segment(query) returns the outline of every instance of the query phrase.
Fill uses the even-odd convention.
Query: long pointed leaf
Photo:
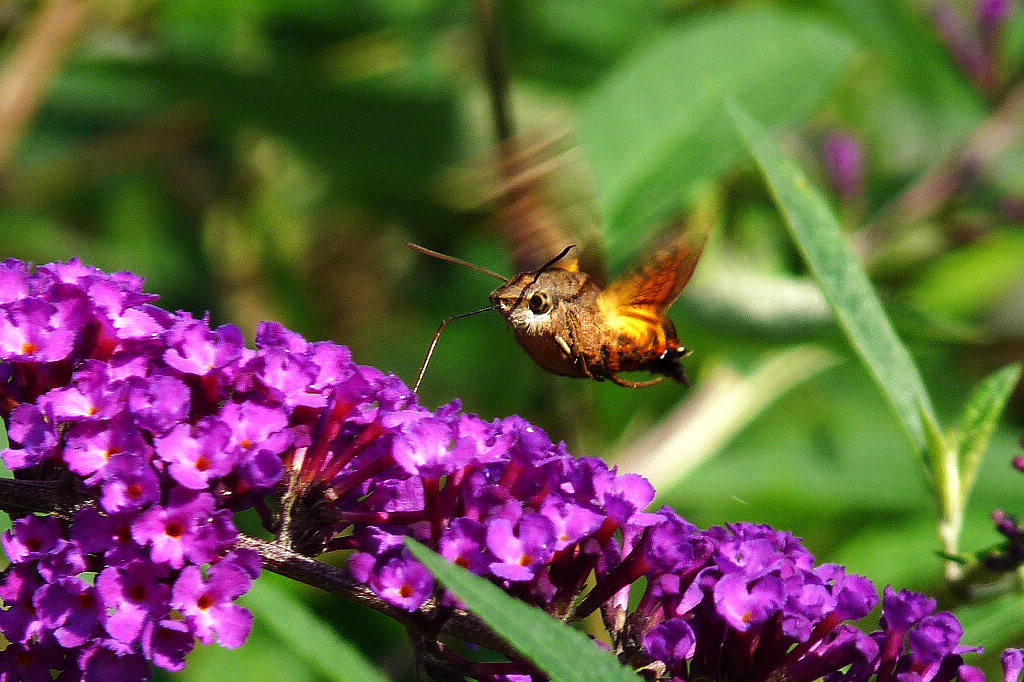
[[[810,184],[799,168],[782,154],[772,136],[748,114],[730,101],[724,101],[727,111],[765,177],[798,247],[849,340],[885,396],[914,449],[928,468],[926,454],[928,450],[925,421],[937,423],[931,401],[913,359],[894,331],[863,268],[848,247],[836,219],[821,196]]]
[[[991,374],[979,383],[966,405],[958,430],[958,439],[957,446],[962,483],[962,495],[966,497],[974,481],[979,463],[987,447],[996,423],[1002,414],[1011,394],[1021,377],[1022,371],[1022,363],[1013,363]]]
[[[584,634],[554,619],[539,609],[526,604],[504,593],[501,589],[484,579],[448,562],[438,555],[415,541],[407,539],[406,543],[410,550],[441,582],[494,630],[556,682],[588,682],[594,680],[610,682],[640,682],[638,676],[620,664],[612,654],[602,650]]]

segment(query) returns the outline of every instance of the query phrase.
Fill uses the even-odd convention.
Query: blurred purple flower
[[[842,132],[832,132],[824,140],[822,150],[824,165],[833,189],[843,202],[854,202],[863,197],[865,166],[863,149],[859,141],[850,134]]]
[[[989,93],[995,90],[998,82],[995,43],[997,30],[1005,20],[1010,8],[1004,7],[1002,0],[982,0],[975,6],[978,26],[968,26],[948,2],[937,2],[932,6],[930,14],[937,33],[960,69],[982,92]]]
[[[978,0],[975,10],[978,24],[981,29],[983,36],[991,35],[1006,23],[1015,10],[1016,0]]]

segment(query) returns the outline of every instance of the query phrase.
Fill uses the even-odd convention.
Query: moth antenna
[[[412,250],[425,255],[444,261],[464,266],[483,273],[507,283],[511,280],[483,267],[455,257],[425,248],[407,241],[405,245]],[[564,253],[558,258],[564,257]]]
[[[430,344],[423,362],[416,378],[413,388],[413,392],[417,393],[427,367],[444,328],[451,322],[457,319],[468,317],[495,309],[493,305],[488,307],[470,312],[454,315],[447,318],[442,321],[435,333]]]
[[[566,247],[556,256],[539,268],[536,274],[538,276],[545,271],[554,265],[568,254],[569,251],[575,248],[575,244],[571,244]]]

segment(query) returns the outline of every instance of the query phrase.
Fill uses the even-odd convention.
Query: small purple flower
[[[168,472],[177,483],[189,489],[202,490],[210,486],[211,480],[229,474],[236,460],[225,450],[231,431],[222,421],[206,421],[197,428],[184,424],[178,424],[165,436],[157,438],[154,444],[157,455],[168,464]]]
[[[194,648],[195,637],[187,624],[181,621],[168,619],[157,622],[147,621],[142,637],[142,650],[145,657],[159,667],[174,672],[179,672],[185,668],[185,658]]]
[[[182,568],[187,561],[197,564],[207,563],[224,547],[230,545],[234,531],[223,510],[215,511],[215,499],[206,492],[199,493],[182,488],[174,488],[166,506],[155,505],[142,514],[132,525],[132,537],[138,544],[150,546],[150,559],[156,563],[165,563],[176,569]]]
[[[687,661],[693,658],[696,650],[696,638],[692,629],[684,620],[676,618],[661,623],[647,632],[644,636],[643,645],[653,658],[664,663],[671,669],[679,668]]]
[[[392,453],[396,463],[412,476],[421,476],[435,479],[451,472],[460,465],[453,455],[454,444],[452,431],[449,425],[427,413],[407,411],[388,415],[382,422],[385,428],[396,431]]]
[[[655,490],[648,480],[636,474],[616,475],[614,471],[608,470],[603,462],[594,462],[594,466],[591,470],[595,501],[604,508],[611,519],[620,525],[634,524],[639,525],[649,525],[658,521],[656,515],[643,513],[643,510],[654,500]]]
[[[34,362],[55,362],[67,358],[71,351],[75,336],[81,328],[80,308],[74,307],[57,307],[37,298],[25,298],[0,307],[0,358],[8,360]]]
[[[862,144],[850,134],[842,132],[832,132],[826,137],[822,147],[822,154],[826,171],[833,188],[841,199],[846,202],[857,201],[863,194],[865,165]]]
[[[13,642],[0,652],[0,681],[5,682],[53,682],[54,678],[51,670],[72,671],[75,666],[74,662],[69,660],[70,650],[61,647],[55,643],[28,642],[30,643]]]
[[[138,643],[146,624],[164,619],[169,609],[170,585],[166,582],[170,573],[165,565],[151,563],[144,560],[135,560],[123,568],[107,567],[96,578],[96,586],[103,603],[110,612],[105,627],[110,636],[127,643]]]
[[[314,389],[318,368],[308,359],[286,349],[269,347],[258,352],[250,369],[254,370],[255,377],[268,391],[271,398],[290,407],[303,406],[315,408],[325,407],[327,401],[323,392]]]
[[[133,647],[117,641],[108,639],[95,642],[83,650],[78,660],[83,682],[141,682],[150,678],[151,670],[145,659]]]
[[[580,505],[563,502],[554,497],[545,500],[540,510],[541,514],[551,522],[555,532],[554,550],[559,551],[564,549],[595,533],[604,522],[604,517],[592,510]]]
[[[538,568],[544,565],[552,554],[554,541],[554,527],[548,519],[538,514],[528,514],[520,520],[516,529],[508,519],[499,518],[488,524],[486,540],[488,548],[498,561],[492,562],[489,568],[494,575],[513,582],[529,580],[534,577]]]
[[[886,586],[883,595],[883,612],[882,621],[883,629],[888,633],[892,639],[901,639],[908,629],[934,610],[936,605],[935,599],[922,594],[904,590],[898,593],[890,586]]]
[[[14,642],[27,643],[35,639],[44,639],[46,630],[40,618],[33,600],[36,593],[44,583],[30,563],[16,563],[8,570],[0,587],[0,597],[7,608],[0,611],[0,630],[9,641]]]
[[[62,537],[62,528],[55,518],[31,515],[16,520],[9,531],[4,532],[0,540],[0,544],[9,560],[13,563],[20,563],[33,560],[38,560],[56,549],[59,541]]]
[[[78,577],[59,578],[56,582],[45,585],[39,589],[33,599],[34,604],[43,626],[52,631],[55,638],[60,645],[67,648],[75,648],[81,646],[95,637],[105,616],[101,602],[96,595],[95,588]]]
[[[0,263],[0,306],[15,302],[29,296],[30,292],[30,280],[25,265],[19,261],[12,259]]]
[[[173,376],[159,375],[131,382],[127,397],[128,411],[137,427],[158,434],[166,433],[174,426],[183,422],[188,418],[191,405],[191,392],[183,380]]]
[[[439,553],[449,561],[479,575],[483,575],[487,573],[490,561],[486,553],[486,541],[487,529],[482,523],[466,518],[459,518],[454,520],[444,532],[439,542]]]
[[[21,446],[17,448],[9,448],[3,451],[3,458],[6,465],[13,470],[34,466],[54,457],[58,438],[55,422],[52,414],[45,414],[35,404],[23,403],[14,409],[9,420],[8,436],[11,441]]]
[[[64,435],[65,445],[63,452],[63,460],[70,470],[86,478],[86,483],[90,485],[103,481],[107,476],[106,468],[113,456],[123,452],[132,453],[133,458],[148,459],[150,449],[142,435],[131,422],[127,414],[121,413],[111,420],[78,422],[69,424]],[[109,471],[111,476],[117,475]]]
[[[53,549],[44,556],[39,558],[37,565],[38,573],[48,582],[54,582],[66,576],[75,576],[86,571],[87,567],[86,561],[77,543],[71,542],[61,538]]]
[[[278,435],[283,432],[287,425],[287,415],[281,407],[261,404],[247,401],[243,403],[231,402],[226,404],[219,414],[219,419],[228,427],[229,438],[226,447],[239,453],[246,453],[257,447],[268,447],[268,443],[273,442],[278,454],[290,444],[290,440],[286,438],[278,440]]]
[[[394,606],[412,612],[419,608],[432,593],[434,585],[433,575],[423,565],[409,558],[403,557],[395,557],[383,563],[376,571],[369,586],[383,599]]]
[[[142,548],[133,539],[131,533],[131,523],[135,518],[134,514],[126,513],[108,515],[89,505],[77,511],[71,530],[71,536],[84,554],[101,554],[108,566],[122,566],[143,556]]]
[[[1003,682],[1019,682],[1023,670],[1024,672],[1024,650],[1015,648],[1009,648],[1001,655],[1001,662],[1004,672]]]
[[[110,418],[123,409],[126,385],[119,383],[112,383],[108,374],[106,364],[95,360],[86,360],[75,373],[71,384],[65,388],[56,388],[40,397],[39,404],[44,408],[48,407],[56,419],[69,423]]]
[[[267,489],[276,484],[283,474],[280,456],[292,443],[292,434],[287,428],[287,415],[280,406],[270,406],[252,402],[240,403],[231,402],[224,406],[219,416],[220,421],[228,428],[228,442],[223,448],[236,459],[241,473],[248,484],[255,489]]]
[[[252,625],[252,615],[245,609],[233,603],[234,599],[248,591],[251,585],[252,578],[248,564],[252,560],[248,557],[235,558],[240,553],[234,553],[210,568],[208,579],[204,579],[199,566],[191,565],[184,568],[174,586],[171,604],[183,613],[196,636],[205,644],[217,643],[224,648],[236,648],[245,642]]]
[[[786,593],[784,582],[776,576],[770,575],[751,581],[739,573],[730,573],[716,583],[714,589],[714,596],[716,607],[720,615],[730,627],[739,632],[746,632],[753,626],[762,624],[771,616],[777,613],[785,603]]]
[[[984,678],[977,669],[963,664],[962,653],[979,653],[981,649],[958,646],[963,630],[958,621],[948,611],[934,614],[935,600],[919,594],[907,591],[898,592],[886,586],[883,596],[883,613],[880,623],[883,630],[872,635],[882,644],[876,669],[880,677],[889,675],[893,671],[913,671],[922,682],[934,679],[950,679],[939,673],[944,670],[957,670],[958,679],[970,681]],[[904,637],[909,644],[909,650],[904,650]]]
[[[112,513],[123,511],[138,511],[157,501],[160,495],[160,477],[147,460],[130,453],[120,453],[111,457],[103,470],[101,487],[100,504],[105,511]]]
[[[234,326],[226,325],[214,330],[210,329],[206,320],[195,320],[185,315],[167,333],[168,348],[164,355],[165,362],[171,367],[186,375],[204,376],[233,362],[241,357],[244,346],[244,340],[240,331]]]

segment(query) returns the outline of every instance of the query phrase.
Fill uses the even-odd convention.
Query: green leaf
[[[701,182],[716,177],[742,149],[741,142],[725,120],[705,85],[708,80],[773,126],[804,117],[838,79],[854,50],[848,38],[807,17],[771,8],[717,13],[654,37],[648,48],[630,57],[592,93],[577,117],[576,125],[581,143],[595,171],[610,254],[628,256],[639,237],[682,207],[689,192]]]
[[[999,303],[1019,281],[1024,272],[1024,233],[1017,230],[991,232],[982,239],[933,259],[922,268],[922,273],[906,292],[909,303],[915,308],[925,310],[948,319],[976,319],[985,310]]]
[[[256,582],[243,600],[244,605],[259,619],[261,627],[270,630],[308,664],[310,668],[328,680],[339,682],[387,682],[388,678],[365,659],[356,647],[338,635],[314,613],[274,584],[274,576],[264,576]]]
[[[925,389],[917,367],[906,348],[896,335],[864,270],[847,245],[837,220],[820,195],[809,183],[799,168],[783,155],[767,130],[733,102],[722,97],[729,115],[765,177],[799,249],[852,346],[867,367],[886,398],[913,447],[928,468],[924,456],[928,449],[925,420],[937,423],[930,398]]]
[[[991,374],[978,384],[966,405],[957,432],[957,447],[962,486],[962,494],[966,498],[974,482],[978,466],[990,440],[993,430],[1022,374],[1022,365],[1018,362],[1009,365]]]
[[[406,543],[411,552],[452,592],[467,605],[468,609],[482,619],[497,633],[557,682],[588,682],[592,680],[631,682],[637,682],[641,679],[630,670],[621,665],[611,653],[601,650],[583,633],[554,619],[541,610],[517,600],[486,580],[450,563],[417,542],[407,538]]]

